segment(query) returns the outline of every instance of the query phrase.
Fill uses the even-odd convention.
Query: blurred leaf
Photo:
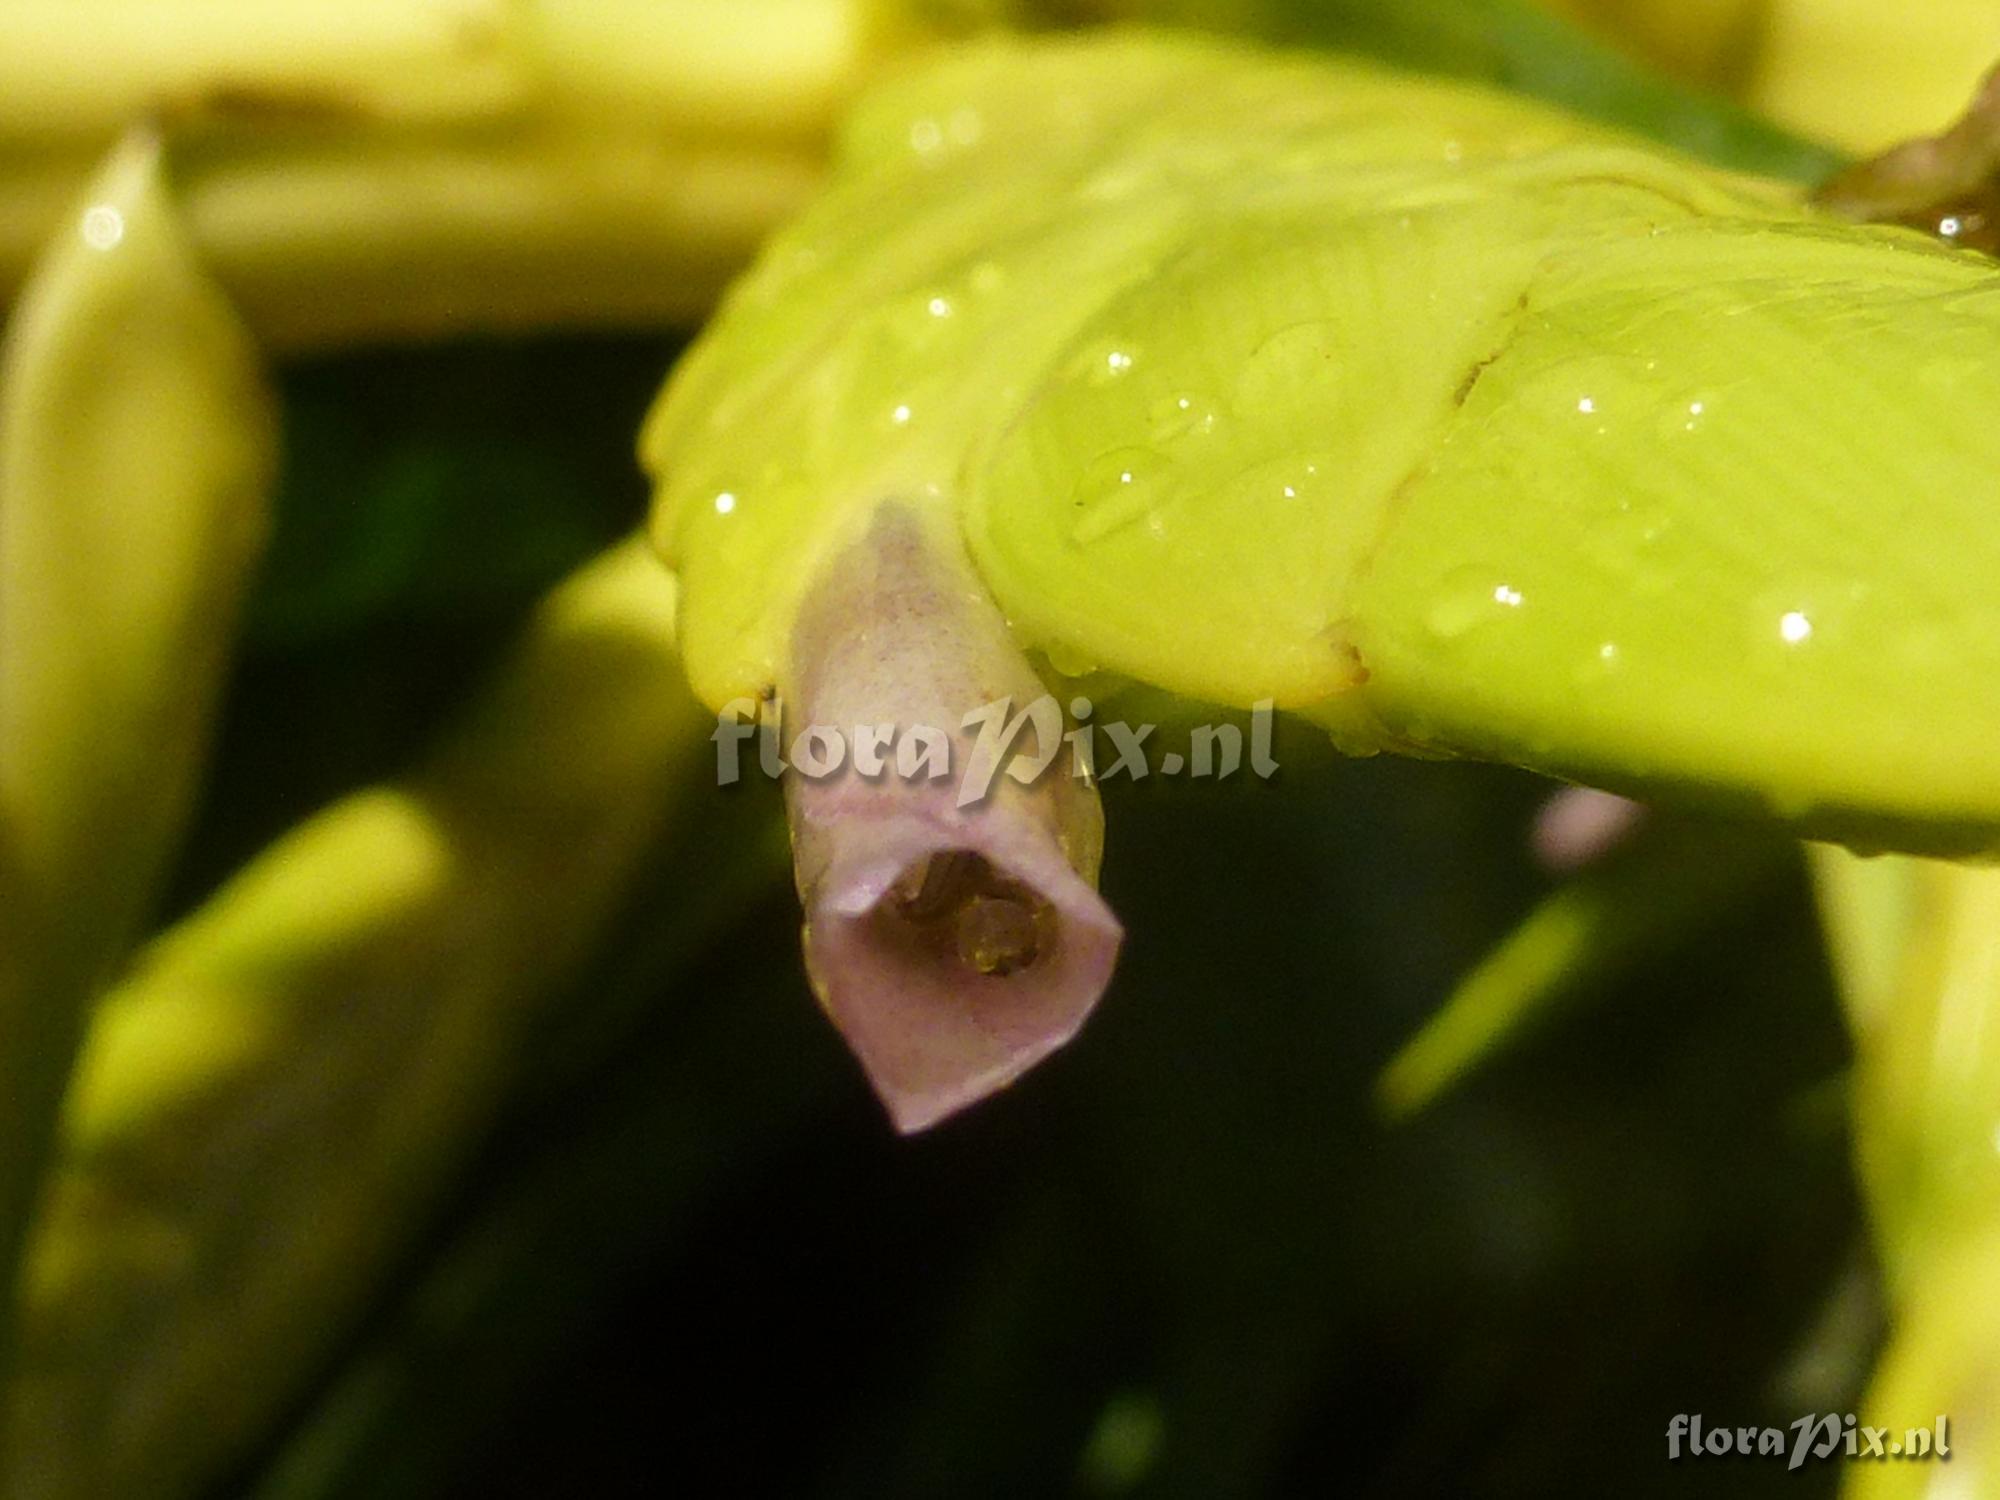
[[[1584,990],[1601,992],[1624,981],[1635,967],[1727,922],[1794,857],[1794,846],[1774,835],[1761,840],[1741,829],[1655,817],[1631,842],[1568,880],[1460,980],[1437,1014],[1398,1052],[1378,1081],[1378,1097],[1391,1118],[1419,1111],[1565,1000]]]

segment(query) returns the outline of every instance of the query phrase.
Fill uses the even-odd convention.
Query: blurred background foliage
[[[1072,1048],[1001,1098],[919,1139],[896,1140],[805,989],[771,789],[721,793],[659,843],[599,957],[544,1008],[505,1114],[340,1348],[214,1493],[270,1500],[648,1494],[832,1497],[1737,1494],[1833,1492],[1837,1467],[1665,1462],[1665,1427],[1677,1411],[1763,1426],[1854,1405],[1882,1332],[1839,1092],[1848,1051],[1800,863],[1755,829],[1697,828],[1692,847],[1753,872],[1620,955],[1477,1076],[1407,1123],[1387,1124],[1374,1103],[1377,1075],[1466,972],[1554,887],[1528,856],[1527,829],[1547,785],[1498,768],[1339,760],[1305,728],[1286,728],[1273,784],[1110,784],[1107,891],[1132,937],[1101,1014]],[[639,335],[481,343],[302,362],[283,371],[287,458],[274,540],[203,809],[169,905],[183,911],[298,818],[407,764],[549,586],[644,515],[631,441],[677,342]],[[1730,162],[1812,179],[1837,157],[1664,79],[1541,13],[1493,0],[1241,3],[1180,16],[1525,86]]]

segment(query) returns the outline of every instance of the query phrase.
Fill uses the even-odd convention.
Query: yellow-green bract
[[[1023,641],[1063,671],[1104,670],[1218,703],[1273,701],[1324,722],[1346,748],[1487,756],[1601,784],[1760,804],[1825,832],[1935,849],[2000,846],[2000,267],[1905,231],[1831,224],[1782,187],[1724,174],[1520,98],[1320,59],[1133,34],[1083,42],[988,44],[878,92],[848,125],[833,191],[769,249],[672,381],[644,440],[660,489],[655,536],[683,574],[682,642],[697,690],[715,705],[778,681],[798,590],[874,501],[892,494],[954,511],[982,575]]]

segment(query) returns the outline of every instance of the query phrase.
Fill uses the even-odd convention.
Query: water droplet
[[[1141,352],[1127,340],[1112,340],[1095,343],[1083,351],[1069,368],[1070,379],[1080,378],[1091,386],[1107,385],[1131,375]]]
[[[1345,375],[1353,336],[1345,325],[1331,320],[1315,320],[1282,329],[1263,341],[1244,364],[1230,399],[1232,410],[1253,418],[1268,411],[1288,409],[1312,393],[1334,387]]]
[[[1451,571],[1430,603],[1425,621],[1434,635],[1443,640],[1454,640],[1488,624],[1520,615],[1526,598],[1523,591],[1503,578],[1497,578],[1491,567],[1469,565]]]
[[[1596,405],[1594,399],[1588,395],[1579,398],[1576,404],[1576,408],[1579,413],[1588,415],[1596,412]]]
[[[81,234],[86,245],[94,250],[107,251],[116,247],[124,238],[125,222],[121,211],[109,204],[96,204],[85,210],[81,222]]]
[[[1084,678],[1096,672],[1097,662],[1081,654],[1071,647],[1058,643],[1051,643],[1044,648],[1043,653],[1051,668],[1059,675],[1069,678]],[[1076,712],[1073,705],[1071,713],[1075,719],[1085,717]]]
[[[1213,434],[1217,420],[1212,404],[1203,396],[1190,392],[1182,392],[1164,398],[1154,403],[1149,412],[1151,438],[1154,442],[1169,443],[1186,438]]]
[[[1575,664],[1571,674],[1572,682],[1580,688],[1591,689],[1620,675],[1624,668],[1624,658],[1622,650],[1616,642],[1604,641],[1589,650],[1585,656]]]
[[[1857,612],[1864,608],[1871,591],[1864,580],[1834,576],[1802,576],[1764,592],[1752,600],[1748,620],[1752,662],[1764,671],[1779,671],[1818,660],[1824,650],[1834,649],[1857,634]],[[1864,632],[1879,651],[1888,637],[1899,633],[1890,622],[1879,622]]]
[[[909,142],[912,150],[922,157],[935,153],[943,144],[945,137],[944,129],[936,119],[925,118],[913,121],[909,128]]]
[[[1079,543],[1091,543],[1120,528],[1145,520],[1150,527],[1159,478],[1168,466],[1163,456],[1152,449],[1129,447],[1109,451],[1087,467],[1071,498],[1077,513],[1071,536]]]
[[[736,508],[739,499],[733,492],[724,491],[717,494],[713,502],[716,513],[723,515],[731,514]]]
[[[926,304],[926,312],[933,318],[943,319],[951,317],[954,311],[951,301],[946,297],[940,295],[931,297]]]
[[[1671,439],[1703,430],[1712,414],[1713,397],[1705,393],[1679,396],[1663,401],[1659,409],[1658,429],[1662,437]]]
[[[913,414],[911,407],[905,403],[899,403],[890,411],[890,421],[892,425],[900,427],[906,426],[911,422]]]

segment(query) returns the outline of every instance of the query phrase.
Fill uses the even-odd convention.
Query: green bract
[[[2000,831],[2000,270],[1904,231],[1833,225],[1778,186],[1731,176],[1520,98],[1353,65],[1135,33],[1106,40],[989,44],[878,93],[849,125],[834,191],[769,249],[671,383],[644,441],[660,486],[655,535],[683,575],[682,643],[698,690],[716,706],[778,681],[799,589],[874,501],[893,495],[954,510],[982,575],[1023,640],[1062,671],[1104,670],[1223,704],[1273,700],[1325,723],[1348,750],[1482,755],[1590,781],[1758,802],[1824,831],[1936,847],[1992,847]]]

